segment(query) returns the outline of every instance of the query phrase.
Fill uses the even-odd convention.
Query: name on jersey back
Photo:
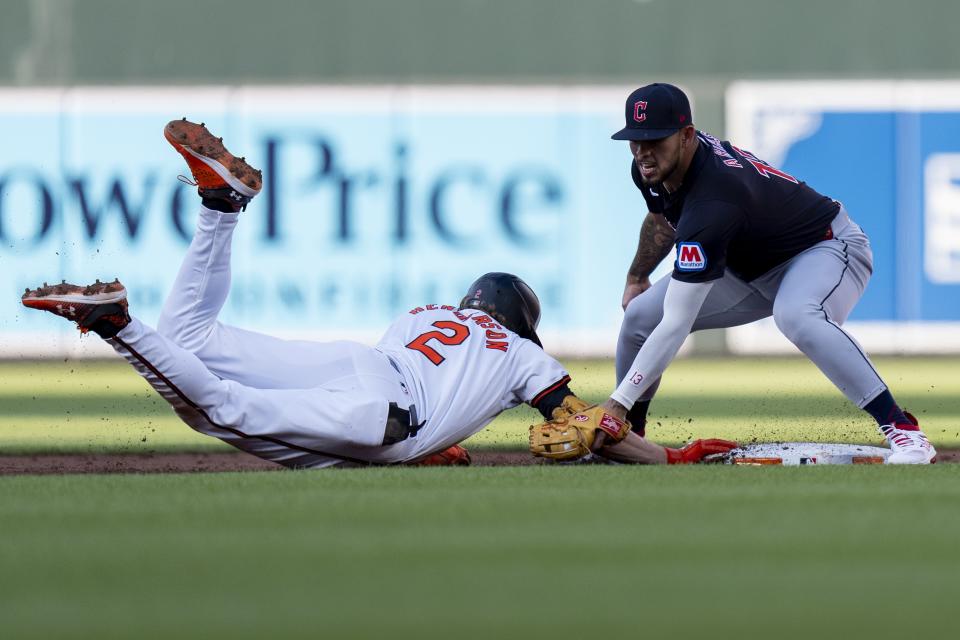
[[[494,321],[490,316],[485,314],[469,315],[463,313],[458,309],[450,305],[442,305],[430,304],[423,307],[417,307],[409,311],[412,316],[427,311],[433,311],[438,310],[449,311],[460,321],[466,323],[472,323],[485,330],[486,348],[503,352],[507,352],[509,344],[506,340],[507,336],[502,326]]]

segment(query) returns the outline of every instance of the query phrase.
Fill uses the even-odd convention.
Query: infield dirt
[[[221,452],[205,453],[108,454],[92,454],[20,455],[0,456],[0,475],[130,474],[201,473],[253,471],[287,471],[284,467],[243,453]],[[523,450],[488,450],[471,450],[472,464],[478,467],[499,467],[550,464],[532,457]],[[960,448],[938,451],[938,463],[960,463]]]

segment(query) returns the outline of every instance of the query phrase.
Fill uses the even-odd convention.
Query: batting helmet
[[[534,291],[521,279],[511,273],[491,272],[482,276],[471,284],[460,304],[460,309],[476,309],[484,311],[510,330],[542,347],[536,332],[540,319],[540,303]]]

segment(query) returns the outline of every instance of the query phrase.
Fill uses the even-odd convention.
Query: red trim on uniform
[[[334,454],[297,445],[267,436],[252,436],[244,433],[234,428],[221,425],[214,422],[204,410],[189,398],[151,363],[117,335],[110,339],[118,343],[126,349],[165,384],[185,403],[200,414],[208,423],[216,428],[229,432],[246,439],[257,439],[273,443],[291,449],[353,463],[370,466],[376,465],[376,463],[338,454]]]
[[[543,398],[545,396],[556,390],[564,385],[568,384],[571,380],[571,376],[567,375],[546,389],[537,394],[530,403],[531,406],[535,408]]]

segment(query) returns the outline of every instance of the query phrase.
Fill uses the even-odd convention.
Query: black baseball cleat
[[[104,338],[113,337],[130,322],[126,289],[118,280],[108,283],[98,281],[86,287],[67,283],[63,281],[56,285],[45,285],[33,290],[27,289],[21,299],[23,305],[30,308],[46,311],[75,322],[82,333],[93,331]]]
[[[226,149],[221,138],[214,136],[204,125],[190,122],[185,119],[168,122],[164,130],[165,138],[186,161],[193,177],[193,182],[183,179],[187,183],[198,187],[198,194],[215,210],[237,212],[243,210],[262,188],[262,176],[261,171],[250,166],[243,157],[237,158]]]

